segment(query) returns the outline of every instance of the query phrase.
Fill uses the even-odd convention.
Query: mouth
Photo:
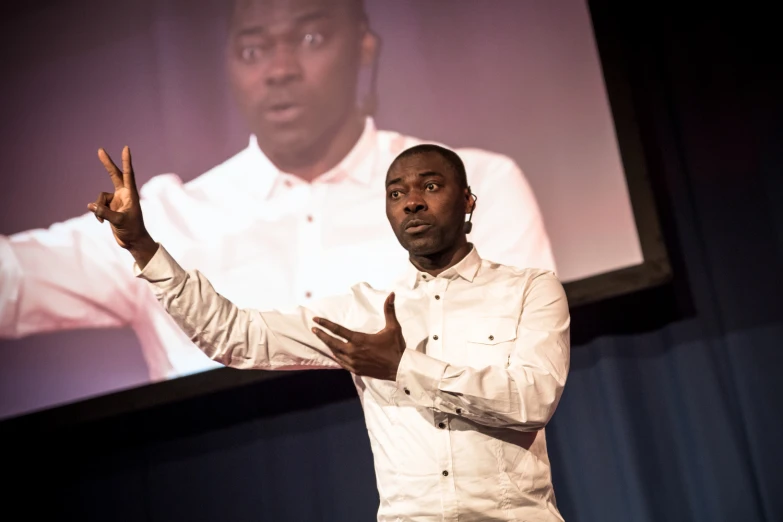
[[[422,233],[432,227],[431,224],[419,219],[415,219],[408,222],[404,227],[405,232],[413,235]]]
[[[299,118],[302,114],[304,110],[304,106],[293,102],[281,102],[270,105],[266,112],[266,117],[270,122],[277,123],[286,123],[291,122]]]

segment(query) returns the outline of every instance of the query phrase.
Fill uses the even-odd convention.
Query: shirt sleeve
[[[451,365],[414,350],[406,349],[398,369],[397,385],[418,405],[461,416],[483,425],[529,431],[544,428],[554,413],[565,385],[570,363],[570,316],[565,293],[561,283],[551,272],[543,272],[533,279],[525,295],[515,346],[508,367],[490,366],[478,369]]]
[[[471,188],[478,197],[472,233],[469,237],[477,246],[484,257],[503,264],[524,268],[535,268],[556,272],[556,266],[549,238],[537,199],[528,180],[514,161],[504,156],[499,156],[485,165],[480,165],[481,171],[476,173],[476,185]]]
[[[243,369],[261,369],[290,370],[324,368],[340,368],[333,355],[312,332],[314,317],[318,316],[340,323],[345,323],[353,301],[349,295],[321,300],[311,308],[297,307],[290,312],[241,309],[217,292],[203,274],[196,270],[184,270],[171,256],[161,244],[157,252],[142,271],[134,264],[134,270],[138,277],[147,281],[157,299],[172,318],[193,342],[210,358],[227,366]]]
[[[130,324],[135,316],[142,291],[146,291],[143,282],[136,280],[129,268],[132,258],[116,244],[107,224],[100,224],[91,213],[54,225],[46,229],[38,229],[7,236],[0,236],[0,337],[15,338],[31,334],[76,328],[119,327]]]

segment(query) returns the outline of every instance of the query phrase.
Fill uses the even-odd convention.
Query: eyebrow
[[[430,177],[434,176],[446,179],[444,175],[438,172],[434,171],[425,171],[418,174],[418,178]],[[386,186],[387,188],[391,185],[402,182],[402,177],[398,177],[387,181]]]
[[[329,19],[333,17],[333,13],[327,9],[320,9],[308,12],[301,15],[294,17],[293,24],[296,25],[302,25],[309,22]],[[267,31],[267,27],[263,25],[255,25],[241,29],[234,34],[237,36],[250,36],[262,34]]]

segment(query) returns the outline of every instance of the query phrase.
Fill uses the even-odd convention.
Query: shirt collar
[[[312,183],[338,183],[349,179],[367,185],[372,181],[373,173],[373,153],[376,149],[377,130],[373,118],[367,117],[365,121],[365,127],[358,141],[345,157],[333,168],[314,179]],[[293,181],[299,179],[294,176],[279,170],[263,152],[260,148],[255,135],[250,135],[247,151],[251,163],[250,170],[259,174],[258,186],[262,197],[268,197],[275,187],[285,180]]]
[[[471,250],[465,257],[456,264],[441,273],[435,277],[425,272],[421,272],[412,264],[409,265],[409,269],[404,278],[403,285],[408,288],[415,289],[419,282],[432,280],[439,278],[450,280],[461,278],[472,283],[481,265],[482,260],[475,246],[471,244]]]

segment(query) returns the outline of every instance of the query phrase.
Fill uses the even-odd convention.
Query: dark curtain
[[[574,348],[572,371],[565,396],[549,431],[557,492],[567,519],[582,521],[783,521],[783,503],[777,490],[783,467],[783,385],[779,376],[783,365],[783,241],[783,155],[783,122],[780,109],[780,70],[772,58],[773,52],[763,14],[715,6],[701,12],[639,12],[623,18],[622,40],[624,44],[653,181],[662,190],[661,207],[675,261],[674,298],[667,303],[651,300],[625,313],[659,315],[661,303],[680,308],[681,319],[652,331],[606,336]]]
[[[681,521],[772,522],[783,520],[783,499],[777,488],[783,466],[783,304],[783,156],[783,128],[778,98],[783,91],[764,15],[739,13],[727,7],[699,13],[667,12],[627,13],[596,4],[603,21],[614,28],[607,45],[622,47],[631,80],[634,101],[676,276],[671,286],[624,300],[621,304],[574,311],[574,326],[588,331],[598,323],[612,323],[613,328],[588,337],[575,330],[572,369],[561,405],[547,431],[558,500],[566,520],[584,522],[674,522]],[[317,373],[266,384],[231,396],[241,405],[218,402],[172,408],[168,414],[188,417],[197,406],[199,415],[220,420],[223,410],[269,401],[299,401],[303,408],[206,425],[194,430],[159,434],[158,416],[118,419],[116,426],[143,431],[145,442],[116,445],[109,438],[100,449],[76,442],[71,455],[52,458],[45,447],[69,440],[56,433],[24,448],[11,474],[17,479],[5,504],[30,515],[39,511],[56,512],[62,520],[373,520],[377,504],[370,451],[358,401],[351,397],[347,375]],[[311,402],[326,389],[335,390],[335,400]],[[674,311],[675,320],[655,322]],[[16,448],[4,446],[4,453],[13,457]],[[21,500],[24,491],[36,500]]]

